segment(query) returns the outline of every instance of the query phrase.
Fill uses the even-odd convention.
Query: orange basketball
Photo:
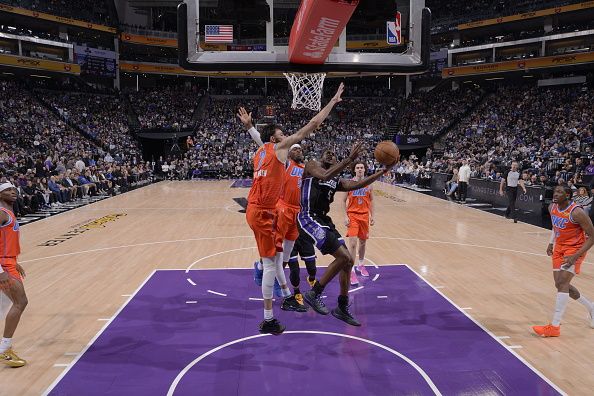
[[[391,165],[399,160],[400,156],[399,149],[397,145],[391,141],[381,141],[376,147],[374,153],[375,159],[381,164],[386,166]]]

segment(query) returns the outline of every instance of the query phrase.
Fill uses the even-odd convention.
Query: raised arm
[[[353,147],[350,154],[347,158],[340,162],[325,170],[317,161],[310,161],[305,165],[303,177],[308,176],[312,176],[322,181],[327,181],[331,179],[337,175],[343,170],[349,166],[358,156],[363,147],[363,142],[357,142]]]
[[[255,143],[259,146],[264,145],[261,139],[260,134],[257,130],[253,125],[252,117],[252,113],[247,112],[244,107],[240,107],[237,115]]]
[[[335,105],[341,101],[342,101],[341,96],[344,90],[344,84],[341,83],[335,95],[323,109],[306,124],[306,125],[293,135],[287,137],[281,142],[276,145],[277,152],[280,150],[287,150],[294,144],[299,143],[310,136],[323,122],[328,116]]]
[[[341,179],[338,186],[337,191],[350,191],[359,189],[369,185],[378,179],[392,168],[396,164],[392,164],[381,170],[359,181]]]

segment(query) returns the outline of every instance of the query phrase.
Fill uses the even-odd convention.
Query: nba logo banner
[[[390,45],[400,45],[402,41],[401,38],[401,13],[397,11],[395,21],[387,21],[387,43]]]

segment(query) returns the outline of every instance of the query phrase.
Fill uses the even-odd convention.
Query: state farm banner
[[[177,48],[177,39],[173,38],[137,35],[135,34],[125,32],[120,35],[121,42],[125,42],[135,44],[166,47]]]
[[[303,0],[294,21],[289,41],[289,61],[293,63],[308,64],[323,64],[327,58],[352,15],[358,5],[358,1],[314,0]]]

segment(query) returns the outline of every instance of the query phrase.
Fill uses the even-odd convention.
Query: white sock
[[[291,254],[292,251],[295,244],[295,241],[285,240],[283,242],[283,262],[288,262],[290,258]]]
[[[263,265],[261,261],[259,259],[257,263],[257,266],[258,270],[262,270],[263,269]]]
[[[587,298],[582,295],[581,295],[579,299],[576,300],[584,306],[585,306],[589,313],[593,308],[593,306],[592,304]]]
[[[359,259],[359,264],[357,265],[361,266],[364,266],[364,259]]]
[[[567,306],[569,299],[569,293],[564,293],[558,292],[556,299],[555,311],[553,316],[552,325],[555,326],[559,326],[563,315]]]
[[[264,318],[267,322],[268,321],[273,319],[273,312],[272,308],[271,310],[264,309]]]
[[[0,353],[2,353],[6,351],[11,348],[12,344],[12,338],[2,338],[2,340],[0,342]]]

